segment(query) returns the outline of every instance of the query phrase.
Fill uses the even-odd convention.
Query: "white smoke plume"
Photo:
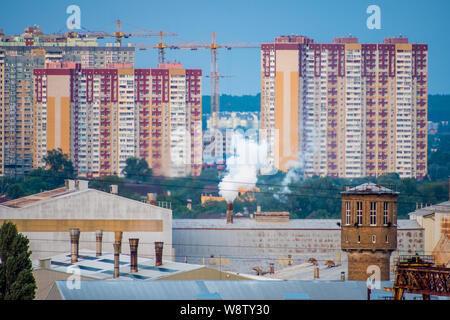
[[[297,155],[298,161],[287,162],[291,166],[283,180],[281,184],[282,187],[279,194],[274,194],[275,198],[281,201],[287,200],[285,195],[291,193],[289,186],[290,183],[295,182],[300,182],[304,180],[305,176],[305,167],[308,161],[313,157],[316,152],[319,152],[320,147],[319,144],[320,138],[317,130],[314,130],[310,133],[309,133],[312,143],[308,143],[304,151],[300,150]]]
[[[233,201],[237,197],[239,188],[244,188],[248,189],[254,187],[257,181],[257,174],[260,169],[266,165],[267,144],[263,143],[259,143],[251,136],[246,138],[240,131],[233,131],[232,144],[234,152],[232,156],[227,158],[226,166],[227,170],[227,173],[219,184],[219,194],[226,199],[227,202]]]

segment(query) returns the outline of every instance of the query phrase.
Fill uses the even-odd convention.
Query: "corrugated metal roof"
[[[69,191],[67,187],[62,187],[56,189],[50,190],[20,198],[4,202],[1,205],[14,208],[20,208],[31,204],[39,201],[46,200],[64,195],[70,193],[72,193],[79,190],[73,190]]]
[[[51,257],[50,270],[58,271],[72,274],[77,267],[81,276],[85,276],[101,280],[113,278],[114,264],[114,257],[113,253],[104,253],[97,258],[95,251],[83,249],[79,251],[79,257],[78,262],[71,264],[71,253],[67,253]],[[117,279],[126,280],[152,280],[162,278],[166,276],[188,271],[199,269],[206,266],[201,265],[182,263],[163,260],[163,265],[159,267],[155,267],[155,258],[150,258],[138,257],[138,272],[130,273],[130,256],[125,254],[120,254],[120,277]],[[39,261],[33,261],[34,268],[39,268]]]
[[[287,222],[257,222],[256,219],[244,218],[237,219],[234,219],[232,224],[227,224],[225,219],[172,219],[172,229],[194,228],[205,229],[209,228],[216,229],[238,229],[242,228],[261,229],[329,229],[338,230],[341,228],[336,224],[342,220],[338,219],[292,219]],[[421,228],[421,226],[414,220],[403,219],[398,221],[398,229]]]
[[[269,300],[304,299],[308,297],[314,300],[367,300],[367,285],[365,281],[261,281],[243,280],[215,281],[211,280],[205,281],[198,280],[194,281],[189,280],[181,281],[142,281],[90,280],[81,282],[80,289],[74,290],[67,286],[65,281],[56,281],[56,285],[63,299],[70,300],[176,300],[188,300],[211,299],[211,298],[229,300]],[[383,287],[392,287],[392,282],[382,281],[379,289],[373,289],[374,296],[384,294]]]
[[[385,187],[369,182],[368,182],[355,187],[345,191],[341,192],[341,194],[399,194],[399,193]]]

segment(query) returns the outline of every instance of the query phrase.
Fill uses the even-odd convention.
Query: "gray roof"
[[[76,290],[69,289],[65,281],[57,280],[54,289],[59,291],[62,299],[69,300],[191,300],[213,299],[234,300],[275,300],[298,299],[329,300],[367,300],[367,286],[366,281],[267,281],[243,280],[191,280],[179,281],[175,280],[159,281],[139,281],[91,280],[81,281],[80,288]],[[385,292],[383,288],[392,286],[392,282],[382,281],[379,289],[373,289],[372,298],[382,298],[382,296],[392,296],[390,292]]]
[[[355,187],[345,191],[341,192],[341,194],[387,194],[398,195],[399,193],[385,187],[369,182],[368,182]]]
[[[416,209],[415,211],[409,213],[409,215],[422,216],[431,215],[437,212],[438,213],[443,213],[447,214],[450,213],[450,201],[446,201],[444,202]]]
[[[71,274],[75,268],[80,272],[80,275],[100,280],[112,279],[114,271],[114,254],[106,252],[97,257],[95,251],[84,249],[79,250],[79,258],[77,263],[71,263],[71,256],[70,252],[50,257],[50,264],[47,268],[51,270]],[[120,254],[119,260],[120,262],[120,276],[116,279],[123,280],[151,280],[160,279],[172,275],[184,272],[200,269],[206,266],[200,265],[175,262],[164,260],[162,265],[158,267],[155,266],[155,257],[150,258],[138,256],[138,272],[130,273],[130,256],[126,254]],[[40,268],[38,259],[32,263],[35,269]]]
[[[235,218],[232,224],[227,224],[225,219],[172,219],[172,229],[207,229],[205,228],[220,229],[224,228],[227,229],[323,229],[340,230],[340,226],[336,224],[342,220],[338,219],[292,219],[287,222],[258,222],[254,219],[246,218]],[[422,228],[416,221],[404,219],[402,220],[398,220],[398,229]]]

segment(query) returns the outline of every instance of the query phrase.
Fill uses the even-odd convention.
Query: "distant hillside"
[[[260,93],[256,95],[245,95],[241,96],[225,95],[220,95],[220,111],[243,111],[260,112]],[[429,95],[428,104],[428,121],[438,122],[444,120],[450,120],[450,95]],[[210,96],[203,96],[203,113],[210,114]]]
[[[433,122],[448,121],[450,120],[450,95],[429,95],[428,100],[428,120]]]
[[[256,95],[247,95],[239,96],[227,95],[225,94],[220,96],[220,111],[227,111],[231,112],[235,111],[248,112],[260,112],[260,95],[259,93]],[[202,96],[202,113],[210,113],[211,106],[210,96]]]

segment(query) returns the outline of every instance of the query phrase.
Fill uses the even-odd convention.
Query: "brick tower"
[[[354,188],[341,192],[341,248],[348,254],[348,280],[360,280],[365,281],[372,272],[368,273],[368,267],[374,265],[380,267],[380,280],[389,280],[390,256],[392,252],[397,249],[397,198],[399,193],[378,185],[371,183],[366,183]]]

